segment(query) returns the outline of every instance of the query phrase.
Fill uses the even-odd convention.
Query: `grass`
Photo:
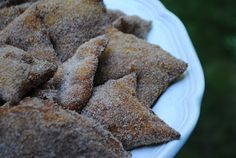
[[[202,157],[213,158],[229,158],[236,157],[236,107],[236,8],[236,1],[234,0],[184,0],[161,0],[167,8],[177,15],[184,23],[188,31],[197,51],[205,72],[206,84],[206,90],[202,105],[200,120],[190,139],[177,156],[177,158],[198,158]]]

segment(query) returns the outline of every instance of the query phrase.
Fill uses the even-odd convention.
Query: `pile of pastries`
[[[187,70],[187,63],[174,57],[158,46],[148,43],[145,39],[151,27],[151,22],[136,16],[128,16],[121,12],[107,9],[102,0],[1,0],[0,5],[0,141],[0,157],[49,157],[114,158],[126,158],[131,157],[130,150],[138,147],[162,144],[180,138],[180,134],[169,126],[154,113],[151,108],[161,94],[177,79]]]

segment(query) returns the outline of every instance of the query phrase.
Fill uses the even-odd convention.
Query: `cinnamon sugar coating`
[[[115,29],[109,29],[106,35],[109,39],[109,43],[105,51],[101,56],[99,60],[99,64],[95,79],[95,85],[99,85],[102,84],[110,79],[117,79],[122,77],[132,72],[136,72],[138,77],[137,90],[137,96],[139,100],[150,107],[152,106],[155,101],[166,88],[174,81],[183,74],[187,67],[186,63],[174,57],[156,45],[150,44],[143,40],[138,38],[133,35],[123,33]]]
[[[51,78],[56,70],[57,67],[53,64],[45,60],[40,60],[36,58],[30,54],[22,50],[12,46],[5,45],[0,47],[0,100],[3,102],[8,102],[11,104],[15,103],[21,100],[23,96],[33,88],[34,88],[40,84],[45,82]]]
[[[104,32],[107,22],[106,10],[102,0],[42,0],[36,4],[36,9],[47,29],[50,35],[51,39],[54,44],[54,48],[58,55],[59,59],[63,62],[73,56],[79,46],[85,42],[99,35],[104,34]]]
[[[4,45],[5,44],[13,46],[23,50],[31,54],[36,58],[42,60],[46,60],[55,64],[56,66],[58,63],[58,61],[56,53],[51,42],[50,37],[44,24],[38,14],[35,10],[33,6],[31,6],[33,7],[26,10],[26,11],[15,19],[5,28],[0,32],[0,45]]]
[[[171,128],[153,113],[149,107],[145,106],[140,102],[138,100],[135,95],[136,89],[136,76],[134,73],[117,80],[111,80],[107,81],[104,85],[99,86],[95,88],[92,97],[89,101],[86,107],[83,109],[82,114],[94,119],[99,122],[107,128],[117,139],[121,141],[123,145],[126,150],[130,150],[134,148],[147,145],[151,145],[163,143],[179,138],[181,136],[178,132]]]
[[[115,28],[124,33],[132,34],[139,38],[144,39],[145,39],[147,35],[151,28],[151,22],[143,19],[137,16],[120,16],[119,18],[115,20],[112,24]]]
[[[37,95],[41,98],[47,99],[51,99],[58,102],[62,106],[69,109],[74,110],[79,110],[85,106],[89,99],[91,95],[93,87],[93,82],[98,63],[98,58],[105,48],[108,43],[108,39],[104,36],[99,36],[85,43],[79,47],[74,56],[61,65],[59,67],[52,79],[38,92],[37,91]]]
[[[75,112],[67,110],[64,110],[52,103],[47,101],[43,101],[36,98],[27,98],[18,105],[10,108],[5,107],[0,107],[0,125],[1,129],[0,136],[0,157],[22,157],[26,158],[37,157],[42,158],[46,157],[51,158],[55,157],[62,158],[68,157],[85,158],[95,158],[99,157],[110,158],[131,158],[131,154],[124,150],[121,143],[109,132],[105,130],[101,125],[96,123],[92,120]]]
[[[9,7],[8,8],[4,8],[0,9],[0,31],[2,30],[10,23],[16,18],[24,12],[30,5],[30,3],[26,3],[21,5]]]

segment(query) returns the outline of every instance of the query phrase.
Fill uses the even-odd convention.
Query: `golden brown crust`
[[[172,129],[153,113],[149,107],[145,106],[135,97],[136,85],[136,74],[131,74],[117,80],[110,80],[103,85],[99,86],[95,88],[93,94],[86,107],[82,110],[82,114],[92,118],[100,123],[105,126],[108,130],[112,132],[114,136],[120,140],[126,150],[129,150],[140,146],[157,144],[164,143],[179,138],[180,134]]]
[[[129,158],[132,156],[122,148],[122,144],[109,132],[105,130],[101,125],[86,117],[71,111],[64,110],[58,107],[53,103],[47,101],[43,101],[36,98],[28,98],[24,100],[17,106],[9,108],[4,108],[0,107],[0,125],[1,129],[0,136],[0,157],[26,157],[24,158],[39,157],[41,158],[46,157],[50,158],[55,157],[61,158],[68,157],[79,157],[94,158],[98,157],[111,158]]]
[[[42,98],[52,99],[56,101],[65,108],[68,108],[72,110],[79,110],[86,104],[90,97],[92,92],[93,85],[93,81],[97,68],[98,62],[98,58],[105,48],[108,43],[108,39],[104,36],[99,36],[87,42],[80,46],[74,56],[61,65],[59,67],[53,78],[47,84],[45,89],[40,90],[37,95]]]
[[[110,79],[117,79],[122,77],[132,72],[136,72],[138,77],[137,94],[138,99],[150,107],[159,96],[169,85],[172,82],[176,79],[185,71],[187,67],[186,63],[172,56],[158,46],[150,44],[145,41],[134,36],[129,34],[125,34],[114,29],[110,29],[106,35],[109,39],[109,43],[104,53],[100,56],[99,64],[95,79],[95,85],[99,85]]]

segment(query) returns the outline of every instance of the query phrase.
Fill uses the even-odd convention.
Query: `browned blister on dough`
[[[37,157],[42,158],[47,157],[51,158],[55,157],[60,158],[68,157],[95,158],[99,157],[108,158],[131,158],[131,154],[124,150],[121,143],[109,132],[104,129],[101,125],[96,123],[92,120],[75,112],[62,109],[54,104],[47,101],[43,101],[36,98],[27,98],[18,105],[10,108],[5,107],[0,107],[0,125],[1,129],[0,136],[0,157],[21,157],[28,158]]]
[[[111,80],[107,81],[104,85],[99,86],[95,88],[92,97],[89,101],[86,107],[82,110],[82,114],[92,118],[96,120],[106,127],[117,138],[121,141],[125,149],[129,150],[140,146],[151,145],[163,143],[179,138],[180,134],[171,128],[153,113],[149,107],[145,106],[137,99],[135,95],[136,89],[136,76],[134,73],[117,80]]]
[[[95,85],[99,85],[111,79],[117,79],[122,77],[132,72],[136,72],[138,77],[137,94],[138,99],[146,105],[151,107],[155,101],[165,89],[185,71],[187,67],[186,63],[174,57],[162,49],[158,46],[150,44],[145,41],[134,36],[129,34],[125,34],[114,29],[110,29],[106,35],[109,39],[109,43],[105,51],[101,56],[99,61],[99,65],[95,79]]]

